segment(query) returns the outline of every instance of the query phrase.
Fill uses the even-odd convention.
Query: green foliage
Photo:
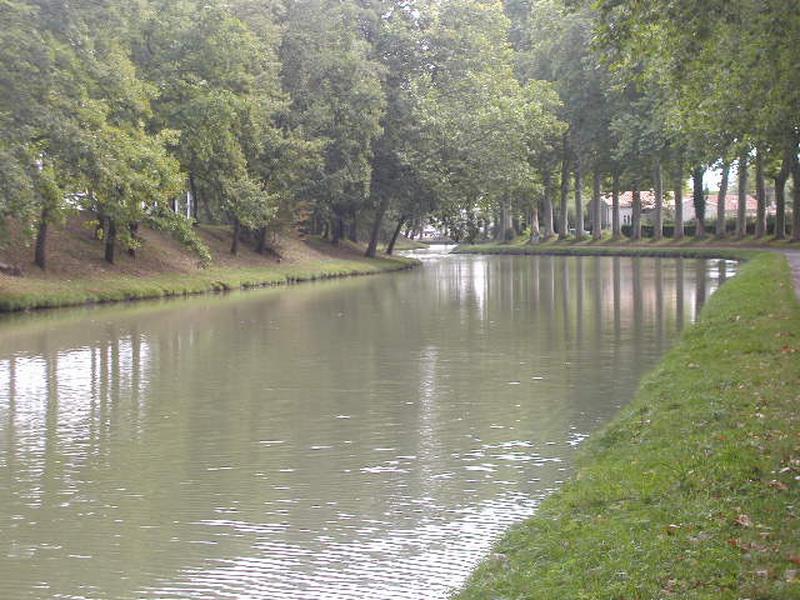
[[[190,249],[198,258],[202,267],[208,267],[212,261],[211,253],[195,230],[191,219],[159,205],[153,209],[146,217],[146,223],[156,230],[168,232],[184,246]]]

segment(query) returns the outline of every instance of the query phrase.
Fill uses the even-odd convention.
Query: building
[[[620,192],[619,202],[620,206],[620,222],[621,226],[632,225],[632,215],[633,195],[632,191]],[[642,215],[643,221],[647,221],[649,216],[655,209],[656,193],[652,190],[642,190],[640,193],[642,208]],[[613,200],[611,195],[606,195],[601,198],[602,202],[601,207],[603,223],[611,224],[612,220],[612,204]],[[666,193],[664,199],[663,206],[665,211],[672,215],[674,205],[672,193]]]
[[[717,216],[718,195],[713,193],[706,196],[705,212],[704,216],[706,220],[716,220]],[[735,219],[738,211],[738,194],[729,194],[725,196],[725,214],[727,219]],[[691,197],[685,197],[683,201],[683,213],[684,221],[695,220],[695,215],[694,204]],[[746,218],[754,218],[757,216],[757,199],[751,195],[747,195],[746,200]],[[771,215],[775,214],[775,207],[769,204],[766,209],[766,214]]]
[[[620,192],[620,222],[622,226],[632,224],[632,213],[633,191]],[[651,190],[643,190],[641,194],[642,216],[643,223],[652,221],[651,216],[655,209],[655,193]],[[705,220],[710,221],[716,220],[717,212],[717,193],[706,194],[705,215]],[[738,211],[738,194],[728,194],[725,198],[725,210],[726,218],[735,219]],[[682,201],[684,222],[695,220],[695,211],[692,197],[688,195],[683,197]],[[665,220],[674,218],[674,193],[666,192],[664,199],[663,207]],[[602,196],[603,223],[611,223],[612,203],[611,195]],[[746,215],[748,219],[757,217],[757,199],[749,194],[746,200]],[[767,204],[766,215],[775,215],[775,206]]]

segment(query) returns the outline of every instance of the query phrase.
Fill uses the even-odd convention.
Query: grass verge
[[[744,247],[711,246],[702,247],[678,245],[670,246],[652,244],[642,245],[608,245],[601,243],[591,244],[563,242],[549,242],[535,245],[495,244],[462,245],[453,250],[454,253],[469,254],[517,255],[604,256],[634,256],[651,257],[718,258],[736,260],[745,260],[756,256],[761,250]]]
[[[641,385],[633,402],[603,431],[592,437],[582,451],[575,478],[543,503],[533,518],[511,530],[458,594],[457,599],[653,599],[657,598],[770,599],[800,598],[800,415],[798,411],[800,380],[800,306],[795,299],[788,265],[783,256],[762,252],[743,265],[739,274],[711,297],[698,320]]]
[[[0,290],[0,312],[8,312],[35,309],[175,296],[288,284],[321,279],[370,274],[408,269],[419,263],[413,259],[402,257],[388,258],[316,260],[290,265],[272,265],[261,267],[211,268],[188,274],[162,274],[144,277],[119,275],[88,279],[77,279],[39,280],[19,279],[14,288]]]

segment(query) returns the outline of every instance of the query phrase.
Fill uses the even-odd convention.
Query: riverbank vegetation
[[[228,254],[229,229],[218,226],[197,226],[195,234],[207,250],[209,262],[204,262],[165,233],[142,227],[139,232],[146,244],[135,257],[122,253],[112,267],[92,251],[95,241],[92,231],[85,228],[85,222],[70,220],[63,226],[54,227],[51,234],[60,251],[54,256],[47,271],[43,272],[34,267],[22,277],[0,273],[0,312],[184,295],[288,284],[306,281],[407,269],[418,263],[413,259],[401,257],[365,258],[362,247],[347,241],[335,246],[317,238],[300,239],[290,234],[273,238],[269,257],[257,252],[253,244],[244,242],[237,256]],[[7,248],[0,257],[11,262],[20,259]],[[13,244],[20,255],[28,250],[21,244]]]
[[[634,400],[606,430],[590,439],[582,451],[576,476],[562,489],[544,501],[534,517],[508,533],[458,596],[461,600],[493,598],[800,598],[797,502],[799,477],[797,391],[800,380],[797,357],[800,334],[800,310],[784,258],[764,252],[743,265],[740,273],[713,295],[693,326],[653,373],[644,379]]]
[[[206,263],[210,257],[196,224],[226,225],[232,255],[246,239],[266,254],[276,233],[298,231],[330,240],[362,242],[369,257],[382,245],[389,254],[400,232],[417,237],[427,222],[452,240],[509,239],[526,231],[529,239],[601,237],[606,229],[617,237],[706,235],[716,221],[716,236],[800,237],[798,50],[800,11],[796,3],[674,3],[461,0],[349,0],[334,3],[323,0],[201,0],[82,3],[6,0],[0,8],[0,218],[27,231],[30,248],[23,265],[4,265],[12,273],[34,261],[42,270],[59,249],[50,236],[52,229],[78,213],[92,223],[98,252],[112,265],[122,251],[134,256],[146,241],[139,228],[167,231]],[[705,194],[702,175],[713,166],[722,172],[718,193]],[[692,178],[691,200],[683,201],[687,179]]]

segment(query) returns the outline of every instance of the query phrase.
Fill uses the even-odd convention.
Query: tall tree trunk
[[[531,239],[538,239],[540,236],[539,209],[537,201],[534,201],[530,211],[529,218],[529,225],[531,232]]]
[[[202,199],[203,210],[205,217],[207,223],[213,223],[214,221],[213,215],[210,204],[209,199],[209,194],[204,192]],[[209,190],[205,190],[206,192]]]
[[[578,157],[575,164],[575,170],[574,174],[575,180],[575,189],[574,193],[576,218],[575,223],[575,237],[578,242],[584,239],[584,224],[583,201],[582,193],[583,189],[583,175],[582,160]]]
[[[190,191],[192,199],[192,216],[195,224],[199,223],[199,200],[194,175],[191,171],[189,174],[189,181]]]
[[[568,150],[565,137],[562,163],[560,188],[560,211],[558,221],[559,230],[558,237],[562,240],[567,238],[568,232],[568,207],[569,185],[570,164]]]
[[[791,241],[800,241],[800,162],[797,157],[797,145],[795,144],[792,150],[792,154],[791,169],[793,185],[793,201],[792,208],[793,212],[792,219],[792,232]]]
[[[333,245],[338,245],[341,240],[344,236],[344,220],[342,216],[337,213],[334,216],[332,226],[332,237],[331,241]]]
[[[357,212],[353,209],[351,216],[351,221],[349,230],[348,239],[354,243],[358,243],[358,217]]]
[[[232,242],[230,252],[233,256],[238,255],[240,234],[241,230],[241,224],[238,217],[233,217],[233,227]]]
[[[673,239],[683,239],[684,235],[683,201],[683,171],[680,165],[676,169],[673,175],[674,179],[673,183],[675,200],[675,227],[673,235]]]
[[[657,161],[654,170],[654,187],[655,197],[654,232],[654,238],[660,241],[663,237],[663,198],[664,194],[663,185],[662,169],[660,161]]]
[[[595,167],[593,175],[592,204],[591,208],[592,230],[592,240],[600,240],[602,236],[601,198],[602,176],[600,169]]]
[[[117,233],[115,220],[109,217],[106,217],[105,222],[105,260],[110,264],[114,264],[115,258],[115,248]]]
[[[703,186],[703,177],[705,170],[702,166],[698,166],[692,171],[693,187],[693,204],[695,212],[695,220],[696,224],[695,231],[695,237],[700,238],[705,237],[705,200]]]
[[[379,202],[375,215],[367,248],[365,254],[368,257],[372,257],[376,256],[379,235],[382,226],[382,222],[388,205],[388,197],[384,194]]]
[[[726,237],[726,199],[729,182],[730,163],[726,161],[722,167],[722,174],[717,201],[717,208],[716,235],[719,239]]]
[[[401,216],[395,229],[393,233],[389,243],[386,249],[386,255],[392,255],[394,250],[395,245],[398,238],[403,225],[406,219],[406,216]]]
[[[775,238],[782,240],[786,238],[786,211],[785,187],[788,178],[791,164],[791,156],[787,151],[783,158],[782,165],[780,170],[774,179],[775,186],[776,208],[775,231]]]
[[[49,219],[49,210],[45,207],[41,212],[37,230],[37,234],[35,244],[35,252],[34,261],[37,266],[43,270],[46,270],[46,247]]]
[[[633,184],[632,201],[632,239],[637,241],[641,239],[641,194],[638,182]]]
[[[757,213],[755,229],[755,238],[763,238],[766,234],[766,191],[764,167],[764,160],[762,148],[756,148],[756,186],[757,208]]]
[[[138,238],[139,222],[134,222],[128,224],[129,233],[131,238],[132,244],[128,246],[127,252],[130,257],[135,258],[136,256],[136,249],[135,245],[134,245]]]
[[[621,239],[620,207],[620,178],[619,173],[615,172],[613,175],[612,190],[612,235],[615,240]]]
[[[544,197],[542,203],[542,220],[541,224],[542,234],[545,239],[551,238],[554,234],[553,227],[553,200],[554,192],[553,187],[552,174],[547,169],[543,175],[544,191]]]
[[[257,253],[264,255],[267,251],[268,228],[265,226],[258,228],[258,232],[257,244],[256,249]]]
[[[738,200],[736,224],[736,237],[740,239],[746,237],[746,207],[748,179],[747,166],[747,154],[743,153],[738,162]]]

